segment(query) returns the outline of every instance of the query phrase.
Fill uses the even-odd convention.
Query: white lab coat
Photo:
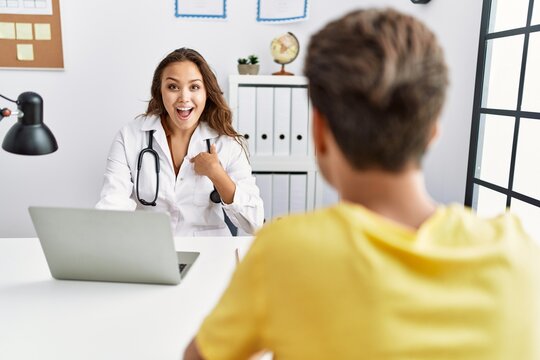
[[[234,139],[225,135],[220,136],[204,122],[199,123],[190,140],[187,153],[177,176],[174,171],[171,155],[166,136],[159,117],[149,116],[135,119],[122,128],[117,135],[111,147],[106,167],[100,200],[95,207],[100,209],[139,210],[166,212],[170,215],[172,232],[176,236],[230,236],[230,232],[224,221],[223,209],[234,225],[248,234],[253,234],[263,223],[264,213],[262,200],[255,182],[247,156],[239,143]],[[217,204],[210,201],[210,194],[213,190],[213,185],[208,177],[197,175],[190,159],[201,152],[207,152],[206,139],[210,139],[210,144],[215,144],[219,159],[223,167],[236,186],[233,202],[227,205],[223,203]],[[137,163],[140,151],[148,146],[149,130],[155,130],[153,148],[159,154],[159,190],[156,206],[144,206],[137,201],[135,185],[137,177]],[[156,185],[155,161],[149,153],[144,155],[139,182],[139,195],[143,200],[153,201]]]

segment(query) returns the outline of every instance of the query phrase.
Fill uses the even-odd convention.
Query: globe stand
[[[293,73],[285,71],[285,64],[280,65],[282,66],[280,71],[278,72],[272,73],[272,75],[286,75],[290,76],[294,75]]]

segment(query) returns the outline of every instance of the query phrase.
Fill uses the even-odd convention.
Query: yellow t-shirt
[[[415,232],[357,205],[344,203],[308,214],[281,219],[263,228],[257,236],[249,252],[240,264],[220,302],[204,322],[195,339],[205,359],[243,359],[262,348],[272,351],[276,359],[410,359],[539,360],[538,309],[540,305],[540,253],[538,247],[524,232],[518,220],[509,214],[491,220],[481,219],[459,205],[442,207]]]

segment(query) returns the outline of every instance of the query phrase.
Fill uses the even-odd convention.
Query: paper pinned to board
[[[34,25],[35,39],[38,40],[51,40],[51,27],[49,23],[35,23]]]
[[[0,22],[0,39],[15,39],[15,23],[13,22]]]
[[[20,61],[32,61],[34,60],[34,56],[33,45],[31,44],[17,44],[17,59]]]
[[[16,39],[19,40],[33,40],[32,24],[30,23],[17,23],[15,24],[16,30]]]

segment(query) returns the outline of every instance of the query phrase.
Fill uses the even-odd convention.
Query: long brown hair
[[[203,56],[193,49],[185,48],[179,48],[168,54],[159,64],[155,70],[153,77],[151,88],[151,99],[144,115],[150,115],[161,116],[166,114],[166,110],[162,100],[161,87],[162,75],[165,68],[171,63],[187,61],[194,63],[198,68],[202,75],[207,97],[204,110],[201,115],[200,121],[204,121],[220,135],[227,135],[234,138],[245,148],[243,141],[243,137],[232,128],[232,113],[224,98],[216,77]]]

